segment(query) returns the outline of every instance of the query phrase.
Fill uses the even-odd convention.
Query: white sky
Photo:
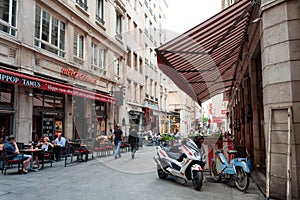
[[[187,31],[211,17],[221,11],[221,0],[167,0],[168,7],[166,13],[166,24],[165,29],[176,32],[179,34],[183,33]]]

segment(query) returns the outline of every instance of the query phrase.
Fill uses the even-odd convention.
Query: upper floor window
[[[17,30],[17,7],[17,0],[1,0],[0,3],[0,30],[13,36],[16,36]]]
[[[122,32],[122,15],[118,13],[117,12],[116,21],[116,34],[119,39],[122,39],[122,34],[121,36]]]
[[[120,77],[120,58],[115,57],[114,62],[114,73],[115,81],[119,81]]]
[[[88,0],[76,0],[76,3],[82,8],[86,11],[88,10],[87,1]]]
[[[35,33],[35,45],[40,48],[47,50],[59,56],[64,57],[65,55],[65,23],[56,18],[48,13],[40,7],[36,5]]]
[[[92,41],[92,53],[91,60],[92,66],[91,64],[92,69],[99,72],[104,75],[106,74],[105,64],[106,58],[106,50],[100,47],[94,43]]]
[[[101,23],[103,25],[105,24],[104,19],[104,5],[103,0],[97,0],[96,5],[96,17],[97,21]]]
[[[84,63],[83,57],[84,53],[84,36],[76,31],[74,31],[74,47],[73,51],[74,55],[74,61],[79,64],[83,65]]]

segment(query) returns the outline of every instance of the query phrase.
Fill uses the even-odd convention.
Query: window
[[[120,59],[115,57],[114,62],[114,76],[116,81],[119,81],[120,77]]]
[[[76,0],[76,3],[82,8],[83,8],[86,12],[88,8],[87,4],[87,0]]]
[[[84,49],[84,36],[76,31],[74,31],[74,61],[79,64],[83,65],[84,63],[83,57]]]
[[[0,108],[6,109],[9,108],[13,108],[14,96],[14,86],[15,85],[2,82],[2,84],[0,81]]]
[[[143,101],[143,86],[140,86],[139,93],[139,103],[142,103]]]
[[[142,58],[139,58],[139,71],[142,75],[143,71],[143,62]]]
[[[106,50],[96,45],[96,44],[92,42],[92,48],[91,65],[91,69],[95,71],[97,71],[104,75],[106,74],[105,61],[106,63]]]
[[[17,30],[17,7],[17,0],[1,0],[0,3],[0,30],[13,36],[16,36]]]
[[[131,66],[131,51],[132,50],[128,49],[127,58],[127,66],[131,68],[132,64]]]
[[[136,53],[132,54],[134,55],[133,60],[133,65],[135,70],[137,71],[138,69],[138,57]]]
[[[133,100],[132,99],[131,92],[131,80],[127,80],[127,96],[129,101]]]
[[[104,10],[104,7],[103,0],[97,0],[96,5],[97,6],[96,9],[96,17],[97,21],[101,23],[103,25],[105,24],[104,19],[104,12],[103,14]]]
[[[116,34],[119,39],[122,39],[122,34],[121,36],[122,32],[122,15],[118,13],[117,12],[116,21]]]
[[[134,102],[138,102],[138,93],[137,90],[138,92],[138,87],[137,83],[134,82],[133,89],[133,98]]]
[[[44,49],[53,53],[59,56],[64,57],[65,55],[65,23],[56,18],[48,13],[40,7],[36,5],[35,33],[35,46]]]

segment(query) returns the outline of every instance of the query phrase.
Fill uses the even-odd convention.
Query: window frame
[[[101,46],[97,45],[96,43],[92,41],[91,46],[92,50],[91,48],[92,53],[91,60],[91,69],[95,71],[97,71],[101,74],[105,75],[106,73],[106,57],[107,53],[106,49]]]
[[[106,24],[105,23],[104,18],[104,0],[97,0],[96,3],[96,20],[102,25]]]
[[[9,30],[7,31],[3,31],[5,30],[0,29],[0,31],[15,37],[17,36],[17,34],[18,28],[17,30],[18,24],[18,5],[19,1],[17,0],[13,0],[9,0],[8,11],[8,21],[6,21],[1,18],[0,21],[0,26],[4,26],[2,27]],[[12,3],[15,1],[16,3],[15,5]],[[13,7],[14,5],[15,7]],[[14,10],[14,14],[13,12]],[[14,25],[15,23],[15,27]]]
[[[49,12],[38,5],[36,5],[35,12],[36,10],[35,19],[35,26],[34,45],[37,47],[45,50],[56,55],[64,58],[66,53],[65,49],[66,45],[66,26],[65,22],[64,22]],[[47,35],[49,35],[48,36],[47,40],[43,39],[43,33],[45,25],[44,24],[44,15],[49,16]],[[53,36],[53,27],[54,21],[52,20],[57,20],[57,32],[56,37],[57,43],[56,45],[52,43],[53,39],[55,39]],[[38,13],[39,11],[39,15],[38,17]]]
[[[74,62],[75,62],[81,65],[84,65],[84,60],[85,44],[85,38],[83,34],[76,30],[74,30],[73,46],[73,50]],[[76,39],[76,47],[75,44],[75,37]],[[79,39],[82,38],[82,40]],[[82,41],[82,43],[79,42]],[[76,34],[78,35],[75,35]]]

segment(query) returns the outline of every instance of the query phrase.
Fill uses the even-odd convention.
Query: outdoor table
[[[27,170],[30,171],[36,172],[39,170],[37,169],[33,169],[33,159],[34,153],[39,153],[43,151],[40,149],[20,149],[19,151],[25,154],[29,154],[33,157],[32,158],[30,162],[30,168]]]

